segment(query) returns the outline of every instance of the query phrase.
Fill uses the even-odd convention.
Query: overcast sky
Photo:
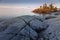
[[[36,3],[40,4],[41,3],[46,3],[44,2],[49,3],[59,3],[60,1],[60,0],[0,0],[0,3],[16,3],[17,5],[17,3],[21,4],[26,3],[24,4],[29,4],[34,3],[32,4]]]

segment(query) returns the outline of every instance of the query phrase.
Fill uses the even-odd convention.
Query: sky
[[[11,16],[16,15],[14,16],[19,15],[27,14],[29,12],[30,13],[34,8],[37,8],[41,5],[45,3],[49,4],[52,3],[56,6],[59,7],[60,7],[60,0],[0,0],[0,16],[7,16],[5,15],[9,16],[13,15]],[[27,11],[28,11],[28,12],[27,13]],[[23,14],[23,12],[24,12],[24,13]],[[29,15],[30,15],[31,14],[29,14]]]
[[[52,3],[58,6],[59,7],[60,7],[59,3],[60,5],[60,0],[0,0],[0,7],[1,5],[5,6],[9,5],[13,6],[11,5],[18,6],[30,6],[28,5],[32,6],[30,5],[37,6],[39,5],[39,6],[45,3],[49,4]]]
[[[28,4],[35,3],[46,3],[44,2],[49,3],[54,2],[55,3],[59,3],[60,0],[0,0],[0,3],[22,3],[23,5],[23,3],[27,4],[28,2]]]
[[[28,7],[33,6],[31,7],[36,6],[38,7],[39,4],[39,6],[45,3],[49,4],[52,3],[58,6],[59,8],[60,6],[60,0],[0,0],[0,6],[3,6],[1,5],[6,6],[19,6],[17,7],[22,6],[23,7],[30,6]]]

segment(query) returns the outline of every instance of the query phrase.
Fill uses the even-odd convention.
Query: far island
[[[53,12],[60,12],[60,8],[54,6],[52,3],[48,5],[46,3],[44,4],[38,8],[34,9],[32,12],[39,14],[43,14],[43,15],[52,13]]]

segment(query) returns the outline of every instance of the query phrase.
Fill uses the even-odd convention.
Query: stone
[[[22,16],[14,18],[8,19],[4,21],[4,20],[0,22],[0,40],[46,40],[44,39],[49,40],[57,40],[57,38],[55,32],[51,30],[51,27],[48,27],[51,25],[47,24],[48,23],[44,21],[43,18],[38,17],[40,16],[33,16],[25,15],[27,16]]]

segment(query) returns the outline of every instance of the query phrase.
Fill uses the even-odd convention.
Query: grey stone
[[[10,19],[4,21],[4,20],[0,22],[0,31],[1,29],[0,34],[0,40],[57,40],[57,38],[55,33],[52,29],[51,31],[51,27],[48,26],[47,22],[44,22],[43,18],[41,18],[38,16],[29,16],[25,15],[27,16],[22,16]]]

